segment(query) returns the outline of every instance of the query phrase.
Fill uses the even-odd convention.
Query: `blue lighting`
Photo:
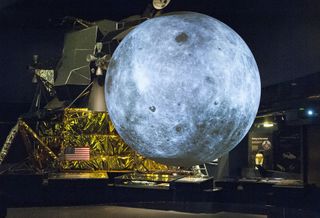
[[[310,116],[314,115],[314,111],[310,109],[307,111],[307,115]]]

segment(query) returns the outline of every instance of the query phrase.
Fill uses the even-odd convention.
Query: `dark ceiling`
[[[104,19],[105,18],[118,20],[136,14],[141,14],[151,0],[86,0],[88,1],[80,0],[1,0],[0,7],[0,21],[2,26],[21,27],[21,26],[34,27],[40,27],[49,26],[65,16],[72,16],[79,17],[90,20]],[[299,0],[275,0],[271,1],[259,0],[243,0],[239,1],[235,0],[172,0],[168,7],[164,10],[171,11],[190,10],[200,12],[214,16],[224,16],[228,17],[245,16],[274,16],[280,18],[286,16],[317,16],[320,12],[320,1],[312,0],[303,1]]]
[[[320,0],[240,0],[172,0],[164,12],[179,11],[194,11],[209,15],[218,19],[230,26],[245,40],[255,56],[260,72],[262,85],[266,86],[310,74],[320,72]],[[81,0],[0,0],[0,25],[1,29],[0,40],[0,66],[0,73],[1,77],[0,86],[0,102],[29,102],[32,98],[33,90],[30,80],[30,76],[26,71],[26,67],[30,62],[32,54],[39,54],[44,59],[59,58],[62,51],[64,33],[68,30],[68,27],[60,25],[64,16],[71,16],[81,18],[85,20],[92,21],[103,19],[120,20],[129,16],[142,13],[151,0],[89,0],[85,1]],[[12,86],[8,81],[14,81],[16,85]],[[21,93],[16,90],[23,90]]]

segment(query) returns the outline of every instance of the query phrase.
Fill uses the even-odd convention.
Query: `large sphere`
[[[142,155],[159,162],[170,165],[189,166],[211,161],[221,156],[236,146],[248,131],[255,118],[259,104],[261,87],[258,69],[254,58],[248,47],[238,34],[225,24],[213,18],[202,14],[190,12],[185,12],[155,18],[145,21],[128,34],[120,44],[113,55],[106,76],[105,93],[108,111],[116,129],[125,142]]]

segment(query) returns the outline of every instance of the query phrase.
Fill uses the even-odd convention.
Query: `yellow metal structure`
[[[138,154],[126,144],[123,141],[117,133],[109,117],[107,112],[97,112],[80,108],[72,108],[70,109],[65,109],[62,118],[60,122],[42,121],[40,124],[40,130],[39,134],[42,140],[59,158],[59,167],[64,170],[106,170],[110,171],[117,170],[130,170],[144,172],[163,170],[167,170],[168,167],[145,158]],[[90,160],[86,161],[68,161],[64,160],[64,151],[66,147],[83,147],[88,145],[90,148]]]
[[[4,159],[19,132],[24,142],[28,153],[34,167],[41,170],[50,168],[60,170],[85,170],[130,171],[145,172],[164,171],[168,170],[168,166],[157,163],[138,154],[126,144],[124,142],[117,133],[109,117],[107,112],[96,112],[85,109],[73,108],[65,110],[59,114],[56,114],[56,118],[36,122],[37,131],[20,118],[17,123],[11,131],[6,140],[0,152],[0,165]],[[68,161],[64,159],[64,153],[66,147],[90,147],[90,159],[85,161]]]

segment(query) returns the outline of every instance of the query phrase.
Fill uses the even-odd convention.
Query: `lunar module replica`
[[[73,22],[73,31],[65,35],[63,54],[57,65],[48,67],[41,64],[37,55],[33,56],[33,63],[28,67],[33,76],[32,82],[37,86],[34,98],[29,113],[22,115],[7,137],[0,154],[0,164],[3,162],[17,138],[21,137],[29,157],[17,165],[11,166],[10,170],[27,166],[38,172],[75,170],[80,171],[137,171],[142,172],[167,171],[170,167],[155,162],[140,155],[123,142],[117,133],[106,111],[104,92],[104,79],[110,58],[122,39],[137,25],[148,19],[161,13],[161,9],[167,5],[170,1],[154,1],[153,6],[149,5],[143,16],[133,16],[118,22],[109,20],[102,20],[94,22],[88,22],[74,17],[65,17],[64,22]]]
[[[170,167],[166,165],[178,165],[188,168],[195,164],[193,174],[202,175],[202,169],[208,177],[207,169],[198,165],[208,162],[220,157],[233,149],[247,133],[257,113],[260,96],[260,79],[258,69],[251,51],[238,34],[226,25],[214,18],[194,12],[173,13],[160,16],[162,10],[170,1],[153,0],[153,8],[149,5],[142,16],[133,16],[118,22],[107,20],[91,22],[71,17],[65,18],[65,22],[72,21],[75,31],[66,34],[62,56],[58,64],[50,68],[41,64],[36,55],[29,69],[34,75],[33,82],[38,85],[29,113],[22,116],[10,133],[0,154],[0,164],[3,160],[19,131],[20,132],[33,166],[40,170],[91,170],[161,172],[184,171],[179,167]],[[247,78],[246,83],[239,83],[240,78]],[[235,66],[227,68],[230,64]]]

